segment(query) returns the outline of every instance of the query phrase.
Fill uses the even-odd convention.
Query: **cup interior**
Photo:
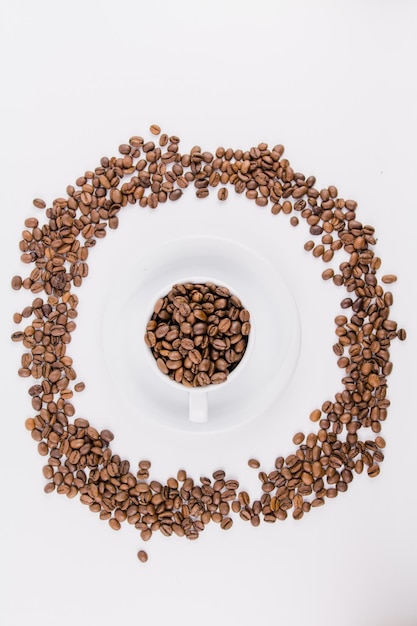
[[[157,376],[160,381],[170,385],[171,389],[177,392],[186,392],[193,395],[211,393],[218,391],[231,384],[237,384],[240,374],[242,374],[250,358],[255,343],[256,323],[251,313],[250,321],[251,325],[251,329],[247,339],[247,344],[244,352],[240,360],[237,364],[230,372],[224,382],[217,384],[210,384],[205,386],[189,387],[173,380],[159,369],[151,350],[144,342],[145,356],[153,373]],[[161,297],[165,297],[169,292],[174,284],[182,284],[186,283],[201,284],[210,283],[228,288],[231,294],[237,296],[245,307],[245,303],[241,296],[232,286],[217,278],[210,276],[192,276],[179,279],[159,290],[154,294],[150,301],[149,313],[147,319],[150,320],[154,310],[154,305]]]

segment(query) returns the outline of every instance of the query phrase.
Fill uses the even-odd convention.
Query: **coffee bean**
[[[201,371],[196,374],[194,381],[195,386],[206,386],[210,384],[211,382],[210,378],[205,371]]]
[[[227,377],[227,373],[223,371],[215,373],[211,377],[211,384],[219,384],[226,381]]]
[[[175,201],[179,199],[182,195],[182,193],[183,193],[181,189],[175,189],[169,193],[169,198],[171,201]]]
[[[182,367],[182,360],[172,360],[168,359],[165,363],[168,370],[173,371],[177,370]],[[158,366],[160,367],[161,371],[163,371],[159,365]],[[165,372],[164,372],[162,373],[167,373]]]
[[[194,349],[194,344],[193,340],[186,337],[180,340],[180,347],[187,351],[190,351]],[[185,325],[181,324],[180,328],[180,332],[185,334],[189,334],[190,331],[191,333],[191,326],[189,325]],[[189,327],[189,331],[188,333],[188,329]]]
[[[367,472],[370,477],[375,477],[380,473],[380,469],[378,465],[376,464],[374,464],[369,467],[368,468]]]
[[[298,432],[300,433],[295,434],[292,439],[294,444],[297,445],[301,444],[304,440],[305,437],[303,433],[302,432]]]
[[[207,330],[207,324],[203,322],[199,322],[195,324],[194,323],[192,330],[192,332],[194,336],[205,335],[205,334]]]
[[[137,554],[137,556],[140,562],[144,563],[148,561],[148,556],[147,552],[143,550],[139,550]]]
[[[106,443],[110,443],[114,438],[114,436],[112,432],[107,429],[105,429],[101,431],[100,436],[102,440]]]
[[[14,276],[12,279],[11,283],[12,289],[17,290],[19,290],[22,286],[22,278],[19,276]]]
[[[25,421],[25,428],[30,431],[33,431],[35,427],[35,423],[33,418],[27,418]]]
[[[251,328],[251,326],[249,322],[244,322],[241,327],[241,331],[242,335],[246,336],[249,335]]]
[[[397,276],[396,276],[392,274],[389,274],[382,276],[382,282],[387,283],[385,284],[390,284],[397,281]]]
[[[223,530],[227,530],[231,528],[233,524],[233,522],[232,518],[228,517],[224,517],[221,521],[220,525]]]
[[[218,191],[218,198],[220,201],[224,201],[227,200],[228,196],[228,192],[227,188],[223,187],[221,187]]]
[[[36,198],[33,200],[33,204],[36,208],[41,209],[42,209],[46,208],[46,204],[42,199]]]
[[[143,138],[139,136],[134,136],[129,139],[129,144],[132,146],[137,148],[142,146],[144,142]]]
[[[227,343],[224,339],[216,338],[212,341],[212,346],[221,353],[225,351],[228,347],[228,345]]]
[[[401,341],[405,340],[407,335],[405,329],[399,329],[397,333],[398,339],[402,340]]]
[[[200,352],[196,349],[193,349],[188,352],[188,357],[190,358],[191,362],[195,364],[199,364],[201,362],[202,358],[202,356]]]
[[[114,530],[120,530],[121,526],[121,523],[116,519],[115,518],[111,518],[109,521],[109,523],[110,527]]]
[[[328,269],[327,269],[322,272],[322,276],[323,280],[328,280],[334,276],[334,270],[330,268]]]
[[[318,409],[314,409],[310,414],[310,420],[314,422],[316,422],[320,420],[322,414],[320,410]]]
[[[161,323],[163,324],[159,324],[155,331],[155,335],[156,339],[160,339],[166,336],[167,333],[169,332],[170,328],[167,323]]]

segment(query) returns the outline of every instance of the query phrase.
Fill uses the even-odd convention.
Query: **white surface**
[[[136,623],[181,624],[190,618],[202,625],[234,623],[246,626],[262,622],[317,626],[414,626],[417,622],[417,553],[414,485],[417,424],[414,398],[416,338],[415,307],[416,158],[415,3],[403,1],[260,1],[164,2],[38,2],[3,0],[0,7],[2,75],[1,119],[2,241],[3,262],[1,267],[2,503],[0,621],[4,626]],[[390,411],[382,433],[387,441],[386,456],[378,478],[356,477],[348,492],[302,519],[253,528],[237,519],[228,533],[210,525],[196,542],[156,536],[146,546],[151,559],[143,566],[135,556],[142,543],[131,526],[116,533],[76,501],[43,493],[42,460],[23,424],[31,412],[26,380],[17,379],[21,348],[10,343],[13,312],[28,302],[28,294],[11,292],[10,276],[26,271],[19,261],[18,243],[24,219],[33,214],[32,197],[41,196],[48,202],[65,193],[66,186],[135,134],[146,134],[150,123],[159,123],[166,133],[180,135],[184,152],[195,144],[212,151],[219,145],[246,148],[264,141],[272,146],[282,142],[294,169],[317,176],[319,187],[335,183],[341,195],[359,201],[358,218],[376,227],[378,255],[383,259],[382,273],[398,273],[392,317],[409,332],[406,343],[392,343],[393,373],[389,379]],[[120,228],[97,246],[90,258],[90,275],[81,289],[78,325],[71,347],[77,372],[88,388],[75,399],[78,414],[116,433],[113,449],[133,462],[150,457],[153,476],[163,480],[183,466],[194,476],[206,475],[222,466],[253,494],[260,493],[256,472],[247,468],[246,459],[256,455],[269,472],[277,455],[292,452],[291,436],[299,430],[310,432],[309,413],[340,389],[340,376],[331,347],[334,342],[333,322],[343,292],[319,279],[324,264],[304,253],[305,227],[291,228],[285,215],[276,216],[233,195],[223,204],[213,197],[196,202],[190,188],[180,201],[150,211],[131,206],[121,217]],[[176,434],[144,420],[124,428],[119,397],[109,393],[101,368],[95,315],[112,286],[108,278],[116,265],[122,274],[135,264],[145,242],[200,234],[231,237],[258,250],[284,273],[300,311],[302,346],[294,377],[269,412],[236,430],[218,435]]]

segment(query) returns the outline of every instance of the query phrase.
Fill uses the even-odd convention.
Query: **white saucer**
[[[274,401],[288,384],[297,363],[300,345],[300,326],[297,308],[290,290],[276,269],[255,251],[232,240],[218,237],[197,236],[170,240],[139,259],[136,268],[122,274],[122,279],[114,287],[105,307],[102,329],[102,344],[108,369],[120,399],[129,404],[129,411],[140,418],[156,421],[165,427],[195,432],[218,432],[236,427],[261,415]],[[226,285],[241,298],[244,305],[250,312],[256,331],[256,338],[249,358],[242,372],[227,384],[216,386],[216,391],[209,394],[209,417],[206,423],[191,422],[188,418],[188,395],[180,385],[164,385],[152,367],[144,340],[145,329],[155,302],[162,289],[191,276],[206,277],[218,284]]]

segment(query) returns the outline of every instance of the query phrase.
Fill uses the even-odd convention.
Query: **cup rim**
[[[210,384],[205,386],[189,387],[173,380],[167,375],[160,371],[153,356],[151,349],[143,342],[146,355],[150,363],[152,371],[162,380],[172,388],[182,392],[197,394],[211,393],[219,389],[223,389],[235,380],[243,370],[248,362],[254,347],[256,331],[254,322],[251,315],[250,321],[251,328],[244,354],[238,364],[229,374],[227,378],[224,382],[217,384]],[[174,284],[192,283],[197,284],[212,283],[218,286],[223,286],[229,289],[231,294],[237,296],[240,300],[240,294],[235,291],[231,286],[223,281],[211,276],[194,275],[193,276],[180,279],[157,291],[152,301],[154,303],[161,297],[165,296],[172,288]],[[153,303],[146,318],[149,322],[153,313]]]

